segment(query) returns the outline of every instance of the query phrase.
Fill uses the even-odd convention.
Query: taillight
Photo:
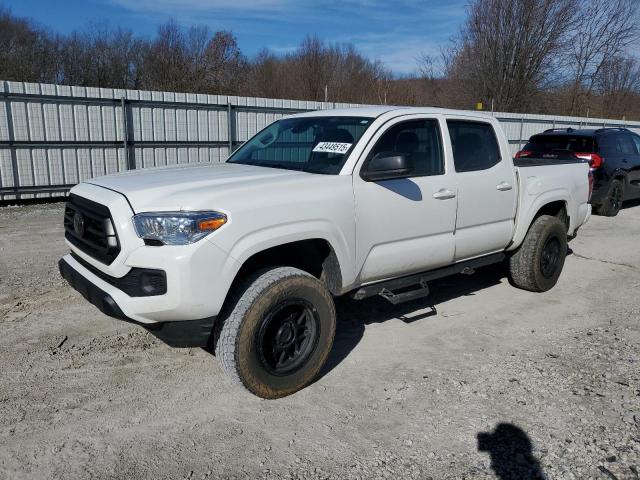
[[[598,154],[594,153],[577,153],[576,151],[575,155],[579,158],[589,161],[590,168],[596,169],[601,167],[603,163],[603,159]]]
[[[520,150],[522,151],[518,151],[515,155],[515,158],[519,158],[531,156],[533,153],[533,151],[525,150]]]

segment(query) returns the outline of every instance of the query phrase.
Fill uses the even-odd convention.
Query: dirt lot
[[[625,209],[616,219],[594,217],[571,244],[572,251],[558,286],[546,294],[533,294],[510,287],[500,268],[485,269],[470,277],[457,276],[432,285],[435,294],[428,300],[397,308],[376,299],[360,303],[344,299],[338,300],[339,330],[330,367],[312,386],[290,397],[274,401],[260,400],[239,390],[224,377],[213,356],[201,349],[170,349],[140,328],[102,316],[59,278],[56,262],[66,252],[61,225],[62,204],[0,208],[0,479],[169,478],[537,478],[640,479],[640,206]],[[432,302],[438,313],[429,313]]]

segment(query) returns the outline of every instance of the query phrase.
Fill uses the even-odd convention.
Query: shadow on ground
[[[640,206],[640,199],[636,199],[634,200],[625,201],[621,208],[624,209],[633,208],[639,206]]]
[[[429,286],[431,293],[428,297],[398,305],[394,305],[380,297],[374,297],[363,300],[353,300],[347,295],[336,299],[337,319],[338,319],[336,337],[331,354],[322,372],[316,381],[323,377],[344,360],[362,339],[366,325],[383,322],[393,319],[399,319],[406,323],[426,320],[431,317],[437,316],[437,305],[457,297],[471,295],[502,282],[506,275],[506,270],[502,263],[478,269],[474,275],[464,275],[460,274],[429,282]]]
[[[491,460],[491,467],[499,480],[542,480],[546,479],[539,462],[533,454],[532,443],[529,437],[521,428],[509,423],[499,423],[492,432],[482,432],[477,434],[478,452],[488,452]]]

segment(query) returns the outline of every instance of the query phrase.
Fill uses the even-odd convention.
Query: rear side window
[[[389,128],[379,139],[371,152],[370,157],[383,152],[403,154],[413,161],[413,171],[408,175],[412,177],[444,174],[444,167],[440,131],[437,120],[413,120],[400,123]]]
[[[615,157],[619,155],[618,146],[614,135],[605,135],[598,138],[598,142],[599,146],[599,152],[601,156],[608,157]]]
[[[452,144],[455,168],[457,172],[465,172],[489,169],[501,161],[499,148],[493,128],[490,124],[478,122],[452,120],[448,120],[447,124]]]
[[[640,154],[640,136],[634,134],[632,137],[636,147],[637,152]]]
[[[605,135],[599,140],[601,153],[603,156],[616,157],[627,155],[636,155],[636,148],[631,135],[626,133],[617,133],[615,134],[611,134]]]
[[[593,138],[588,136],[564,135],[534,135],[522,150],[533,152],[535,154],[567,151],[581,153],[595,153],[594,148],[595,144]]]
[[[625,155],[636,155],[636,149],[631,135],[627,133],[616,134],[618,147],[621,153]]]

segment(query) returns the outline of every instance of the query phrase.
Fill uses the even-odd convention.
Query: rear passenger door
[[[455,260],[459,261],[503,250],[512,240],[517,198],[515,173],[507,145],[501,145],[491,122],[465,118],[448,118],[446,122],[452,149],[458,187],[458,201],[455,240]]]

